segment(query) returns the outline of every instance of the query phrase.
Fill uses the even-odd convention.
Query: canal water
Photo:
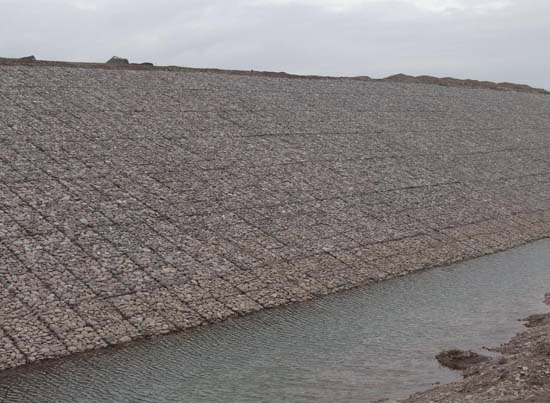
[[[456,373],[438,366],[433,356],[442,349],[459,348],[483,352],[482,346],[496,346],[523,328],[518,319],[549,310],[542,302],[544,293],[550,291],[550,240],[543,240],[513,250],[445,267],[413,274],[304,303],[267,311],[200,329],[141,342],[124,348],[81,355],[6,373],[0,375],[0,401],[13,403],[50,402],[372,402],[382,398],[398,399],[431,387],[437,382],[451,382],[461,379]]]

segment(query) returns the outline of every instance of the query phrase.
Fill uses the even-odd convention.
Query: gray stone
[[[128,336],[124,336],[119,339],[120,344],[121,343],[127,343],[133,340]]]

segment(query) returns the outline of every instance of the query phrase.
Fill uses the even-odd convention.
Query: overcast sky
[[[103,62],[115,55],[129,58],[131,62],[152,62],[158,65],[171,65],[279,71],[301,74],[344,75],[366,75],[377,78],[397,73],[432,75],[517,82],[550,89],[550,0],[154,0],[0,0],[0,57],[17,57],[34,54],[38,59]]]

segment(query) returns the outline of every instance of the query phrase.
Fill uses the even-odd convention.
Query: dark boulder
[[[524,325],[529,328],[547,325],[550,324],[550,315],[549,313],[545,313],[543,314],[533,314],[524,320],[528,322],[524,324]]]
[[[489,358],[476,353],[475,352],[458,350],[449,350],[447,351],[443,351],[436,355],[436,359],[441,365],[454,370],[465,370],[471,366],[488,360]]]
[[[24,61],[36,61],[36,59],[34,55],[29,55],[31,56],[27,56],[19,58],[19,60]]]

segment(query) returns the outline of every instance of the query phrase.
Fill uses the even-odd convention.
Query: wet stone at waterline
[[[80,68],[42,63],[0,63],[0,307],[0,352],[0,369],[172,332],[389,278],[420,269],[439,266],[506,249],[550,235],[549,100],[545,95],[401,83],[334,79],[278,78],[260,74],[246,75],[190,71],[166,71],[152,67]]]
[[[260,401],[323,402],[377,402],[383,398],[398,400],[410,394],[461,379],[460,373],[441,367],[435,357],[438,352],[453,349],[464,350],[450,356],[457,367],[475,371],[470,365],[479,361],[479,355],[492,354],[482,347],[498,347],[515,333],[527,329],[516,319],[530,316],[530,328],[536,331],[548,308],[541,300],[550,283],[550,240],[544,240],[497,254],[392,279],[360,288],[227,321],[222,324],[193,329],[108,350],[98,350],[30,367],[17,368],[0,374],[0,396],[11,403],[54,403],[130,401],[151,402],[256,402]],[[539,344],[538,350],[545,354],[550,344]],[[522,364],[530,369],[517,371],[533,374],[532,364]],[[515,356],[498,357],[511,362]],[[436,401],[446,403],[451,400],[444,398]],[[423,403],[431,399],[416,399]]]

